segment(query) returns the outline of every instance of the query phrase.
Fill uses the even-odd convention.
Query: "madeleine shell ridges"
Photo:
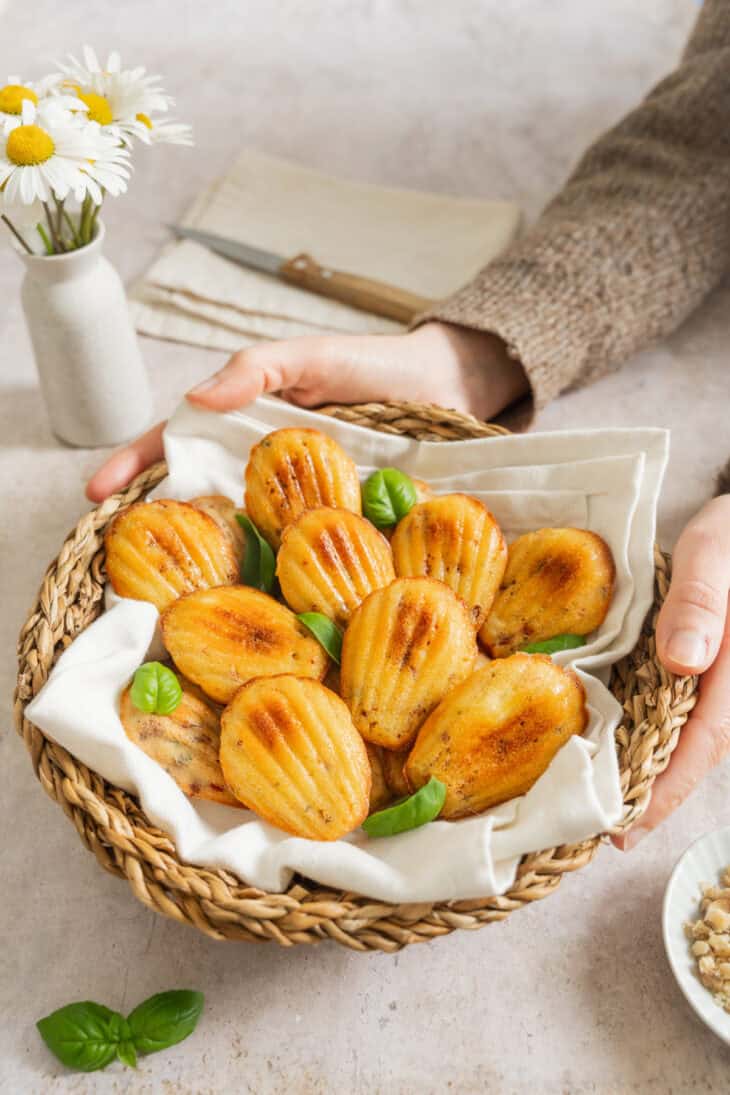
[[[447,799],[440,816],[447,819],[476,814],[527,792],[570,736],[583,733],[587,724],[584,688],[575,673],[559,666],[547,656],[520,653],[495,661],[469,677],[444,698],[422,726],[406,763],[406,777],[414,791],[434,776],[447,785]]]
[[[355,725],[366,740],[390,749],[403,749],[413,739],[419,726],[444,695],[472,671],[477,654],[476,636],[467,607],[444,583],[428,578],[401,578],[369,595],[353,613],[343,639],[341,666],[341,693],[350,708]]]
[[[240,565],[245,553],[245,535],[243,529],[236,519],[236,514],[244,512],[229,497],[222,495],[207,495],[197,497],[190,500],[190,504],[208,514],[232,541],[236,557]]]
[[[285,600],[295,612],[319,612],[333,619],[340,625],[346,624],[352,612],[369,593],[390,583],[395,576],[389,543],[371,523],[359,515],[347,510],[328,507],[320,507],[305,512],[291,525],[285,529],[277,559],[277,574]]]
[[[414,506],[398,524],[391,541],[395,568],[399,576],[428,576],[444,582],[457,593],[471,610],[475,627],[480,627],[487,615],[502,580],[507,562],[507,546],[496,519],[481,501],[467,494],[454,493],[435,497]]]
[[[364,744],[343,701],[318,682],[290,675],[256,679],[240,689],[222,715],[221,762],[227,783],[238,798],[268,822],[294,835],[315,840],[336,840],[357,828],[368,814],[371,779],[370,765]]]
[[[338,443],[318,430],[306,428],[284,428],[267,434],[251,450],[245,473],[245,505],[249,517],[274,549],[278,549],[283,529],[294,522],[304,510],[324,506],[341,508],[361,513],[361,489],[356,465]]]
[[[615,577],[615,566],[610,548],[598,534],[584,529],[568,528],[544,528],[521,536],[510,545],[505,574],[489,615],[480,632],[480,638],[493,657],[504,657],[529,644],[566,633],[586,635],[596,630],[604,621],[612,599]]]
[[[247,586],[236,585],[195,592],[179,599],[162,614],[161,623],[163,642],[178,668],[217,702],[228,703],[241,685],[256,677],[287,673],[320,679],[326,674],[329,660],[324,650],[290,610],[266,594]]]
[[[107,573],[115,592],[121,596],[152,602],[161,611],[182,595],[193,591],[236,581],[238,577],[238,562],[230,539],[210,516],[189,503],[166,499],[137,503],[124,510],[113,519],[105,535]]]
[[[182,698],[176,709],[167,715],[144,712],[135,707],[130,698],[131,684],[123,691],[120,703],[120,718],[127,737],[162,767],[188,796],[217,802],[226,805],[240,807],[240,803],[227,788],[219,760],[220,734],[220,717],[209,701],[193,683],[180,676]]]

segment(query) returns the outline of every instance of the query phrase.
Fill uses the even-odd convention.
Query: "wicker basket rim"
[[[230,874],[182,863],[170,837],[150,824],[136,799],[85,767],[25,718],[25,707],[41,687],[59,654],[100,612],[105,579],[103,571],[103,531],[115,513],[147,493],[166,473],[164,462],[145,470],[125,489],[85,515],[71,532],[49,568],[19,638],[19,668],[15,699],[15,726],[26,742],[36,774],[47,793],[64,809],[83,841],[104,868],[127,880],[137,898],[149,907],[219,940],[272,940],[287,946],[330,938],[353,949],[392,951],[460,929],[474,929],[507,916],[512,910],[551,894],[564,874],[590,863],[601,839],[600,834],[577,845],[554,848],[523,857],[514,886],[503,896],[470,900],[396,905],[295,880],[284,893],[268,893],[249,886]],[[696,679],[672,677],[657,661],[652,634],[653,620],[669,587],[670,559],[656,552],[656,601],[635,651],[614,668],[611,687],[624,709],[623,721],[616,734],[625,810],[617,830],[630,828],[647,807],[654,779],[666,766],[696,697]],[[373,403],[320,407],[320,413],[380,431],[439,441],[495,436],[509,431],[426,403]]]

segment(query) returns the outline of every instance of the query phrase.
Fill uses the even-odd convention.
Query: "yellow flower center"
[[[12,130],[7,139],[6,152],[8,159],[13,163],[19,166],[29,166],[41,164],[51,158],[55,150],[55,145],[50,135],[43,129],[36,125],[21,125]]]
[[[78,98],[88,107],[88,118],[102,126],[110,125],[113,121],[113,112],[111,106],[108,101],[104,96],[91,92],[83,92],[78,89],[77,94]]]
[[[28,100],[34,104],[37,104],[38,100],[36,93],[31,89],[20,85],[6,85],[0,89],[0,111],[7,114],[20,115],[22,112],[22,104],[24,100]]]
[[[136,120],[145,125],[148,129],[152,129],[153,123],[147,115],[143,113],[137,113],[136,116]]]

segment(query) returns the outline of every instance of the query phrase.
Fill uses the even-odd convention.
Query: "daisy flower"
[[[82,62],[70,55],[67,62],[58,65],[63,77],[60,88],[76,95],[86,106],[89,117],[128,146],[134,137],[146,143],[151,143],[150,132],[158,125],[154,116],[158,113],[167,111],[174,100],[161,89],[159,76],[147,75],[145,67],[122,70],[120,54],[116,51],[109,54],[105,67],[102,67],[93,49],[85,45]],[[179,139],[181,135],[176,133],[176,140],[169,133],[167,139],[179,143],[188,143]]]
[[[21,116],[5,122],[4,131],[0,144],[0,189],[5,204],[12,205],[18,202],[29,205],[34,201],[48,202],[52,196],[62,202],[70,193],[80,203],[88,196],[97,205],[103,201],[102,188],[112,194],[124,192],[129,174],[128,155],[118,144],[116,140],[91,121],[83,127],[53,99],[43,100],[37,106],[26,98],[22,104]]]
[[[140,134],[140,140],[150,145],[166,143],[190,147],[194,144],[191,125],[177,122],[172,119],[150,119],[147,115],[140,113],[137,118],[143,125],[144,133]]]
[[[28,101],[36,105],[51,94],[55,94],[60,104],[68,110],[85,111],[87,106],[75,96],[64,91],[59,87],[63,78],[60,74],[55,74],[38,81],[23,81],[21,76],[13,75],[8,76],[6,85],[0,87],[0,128],[5,122],[21,116],[23,102]]]

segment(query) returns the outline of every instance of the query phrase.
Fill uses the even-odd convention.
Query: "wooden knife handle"
[[[431,300],[378,281],[320,266],[309,254],[300,254],[288,260],[280,267],[279,276],[288,283],[367,312],[408,325],[417,315],[434,304]]]

